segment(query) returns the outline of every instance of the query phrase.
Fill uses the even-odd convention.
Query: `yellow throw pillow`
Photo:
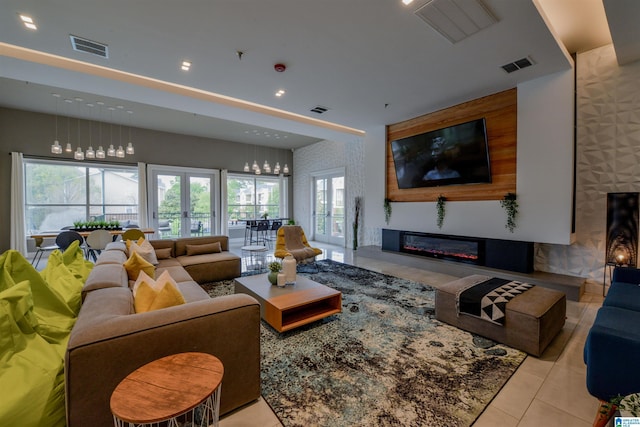
[[[142,239],[142,242],[138,243],[139,242],[131,242],[129,250],[129,254],[135,252],[139,253],[142,257],[153,265],[157,265],[158,263],[154,247],[146,240]]]
[[[195,245],[186,245],[186,252],[188,256],[203,254],[216,253],[221,253],[221,246],[220,242],[214,242],[214,243]]]
[[[134,294],[134,306],[136,313],[141,313],[184,304],[186,303],[183,296],[179,290],[176,284],[167,271],[164,271],[156,282],[150,283],[148,279],[141,281]]]
[[[133,252],[129,258],[124,264],[126,270],[129,278],[129,280],[137,280],[140,271],[144,271],[149,277],[154,278],[155,276],[155,268],[152,264],[147,261],[137,252]]]
[[[132,243],[136,243],[140,246],[145,239],[144,237],[140,237],[137,241],[135,241],[128,239],[125,242],[127,250],[128,252],[130,249],[130,247]]]

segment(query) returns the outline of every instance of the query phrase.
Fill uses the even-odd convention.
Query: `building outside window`
[[[72,226],[75,221],[101,220],[108,221],[112,220],[138,222],[138,167],[100,165],[93,163],[72,162],[25,159],[24,165],[25,199],[25,213],[26,229],[29,234],[36,231],[58,230],[64,227]]]
[[[281,188],[281,181],[279,177],[260,177],[235,174],[229,174],[227,178],[227,190],[228,198],[227,215],[230,224],[234,224],[238,221],[257,219],[261,219],[266,212],[268,218],[281,218],[281,202],[280,197],[281,193],[287,194]]]

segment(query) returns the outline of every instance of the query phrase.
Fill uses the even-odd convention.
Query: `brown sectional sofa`
[[[169,240],[151,240],[150,242],[156,249],[171,248],[172,259],[159,259],[159,267],[174,266],[178,265],[183,267],[193,280],[200,284],[204,283],[240,277],[241,273],[241,258],[233,254],[228,251],[228,236],[203,236],[199,237],[182,238]],[[220,253],[210,253],[198,255],[187,255],[187,246],[208,244],[219,242],[222,250]]]
[[[151,243],[156,247],[174,246],[177,257],[161,260],[156,272],[157,276],[165,269],[169,270],[186,300],[186,304],[145,313],[135,314],[133,306],[133,299],[123,262],[127,259],[125,245],[119,242],[111,244],[100,256],[83,289],[83,304],[69,340],[65,361],[65,384],[67,419],[67,427],[94,426],[113,426],[113,420],[109,407],[110,395],[120,381],[138,367],[164,356],[181,352],[195,351],[213,354],[221,360],[225,369],[221,398],[220,413],[225,414],[260,397],[260,305],[252,297],[242,294],[211,298],[190,275],[191,270],[201,281],[211,281],[234,274],[240,275],[228,253],[214,254],[216,258],[204,256],[210,261],[191,264],[182,251],[186,242],[179,241],[160,241]],[[205,241],[215,236],[199,238]]]

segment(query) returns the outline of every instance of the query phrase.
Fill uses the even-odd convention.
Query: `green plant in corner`
[[[515,220],[518,210],[517,196],[515,193],[509,192],[503,198],[500,202],[501,205],[505,210],[507,214],[507,221],[505,227],[509,229],[512,234],[516,226]]]
[[[355,197],[355,202],[354,206],[355,214],[354,212],[353,231],[353,250],[357,250],[358,242],[358,238],[359,220],[362,200],[361,197]]]
[[[388,226],[391,217],[392,211],[391,201],[389,198],[385,198],[384,201],[384,205],[385,221]]]
[[[444,195],[440,194],[437,199],[436,201],[437,213],[437,224],[438,228],[442,228],[444,218],[445,214],[445,204],[447,199]]]

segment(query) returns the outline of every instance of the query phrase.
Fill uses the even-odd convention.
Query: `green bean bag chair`
[[[0,255],[0,390],[4,391],[0,404],[0,426],[65,426],[64,377],[64,355],[69,336],[81,305],[81,288],[93,265],[84,259],[82,251],[76,242],[63,253],[53,251],[45,268],[40,274],[18,251],[10,250]]]

